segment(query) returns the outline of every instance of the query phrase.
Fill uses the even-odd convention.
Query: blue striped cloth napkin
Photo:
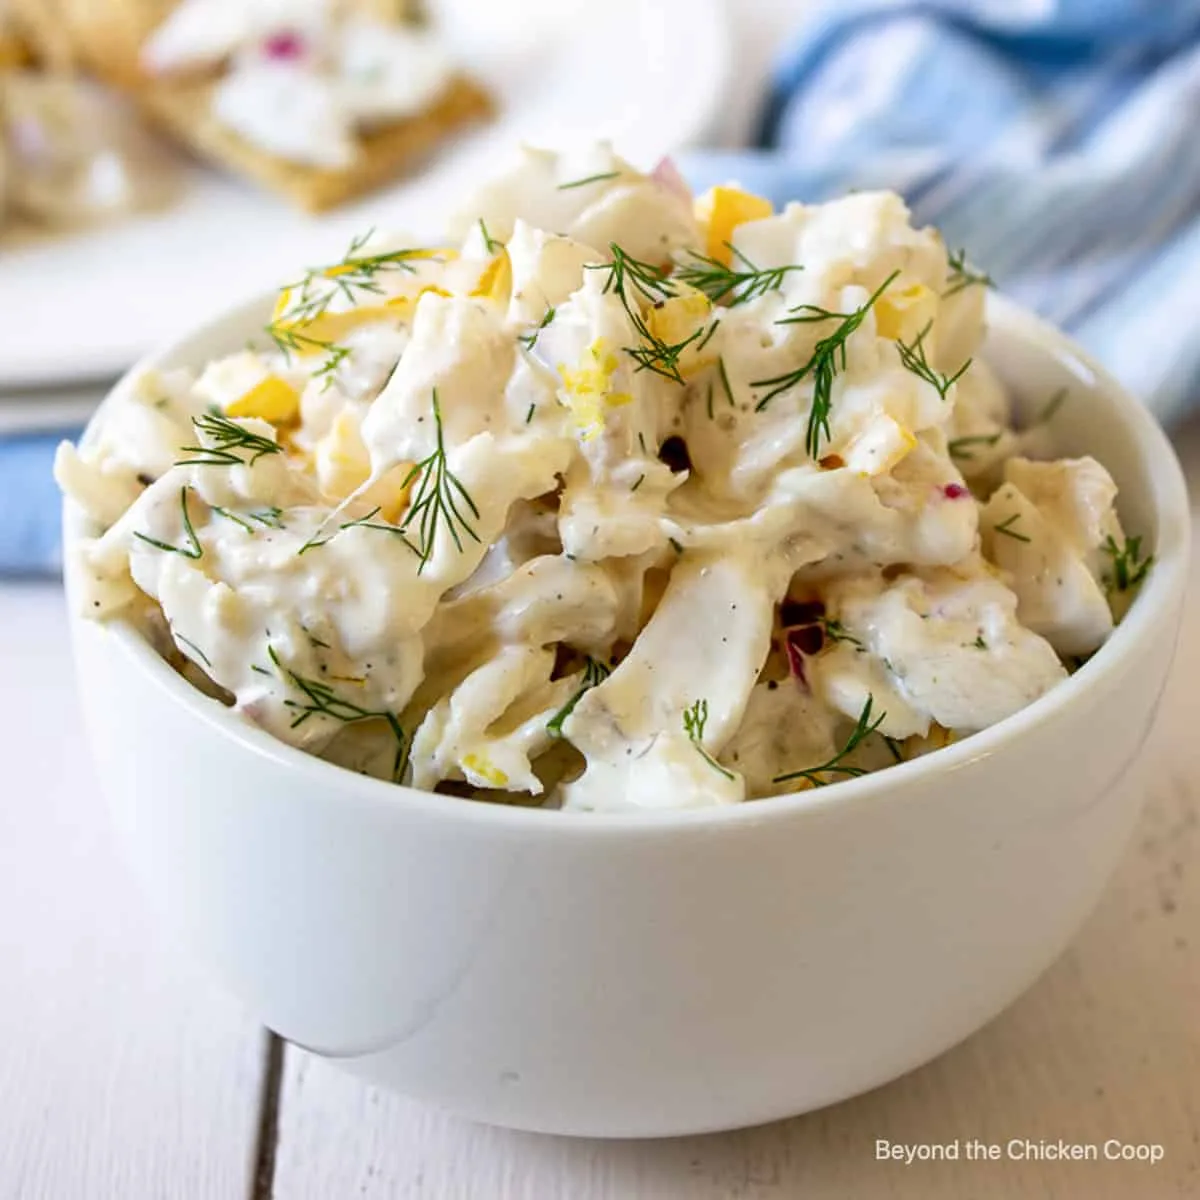
[[[818,200],[855,188],[892,187],[906,196],[918,220],[936,224],[1006,291],[1076,335],[1163,419],[1174,418],[1200,394],[1200,137],[1194,132],[1200,113],[1200,0],[829,0],[810,9],[772,80],[755,149],[691,154],[681,164],[696,189],[733,179],[777,202]],[[57,508],[48,474],[54,438],[0,439],[0,573],[50,573],[58,569]]]
[[[826,0],[815,7],[776,71],[755,150],[690,156],[685,172],[695,186],[734,179],[777,202],[818,200],[856,188],[892,188],[907,197],[917,221],[935,224],[1005,291],[1073,334],[1166,421],[1200,400],[1200,31],[1200,0]]]

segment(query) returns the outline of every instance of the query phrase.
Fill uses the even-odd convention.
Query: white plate
[[[0,248],[0,387],[38,385],[115,375],[147,350],[236,299],[293,275],[298,266],[339,256],[351,236],[370,227],[429,230],[473,181],[505,160],[520,140],[553,147],[583,138],[610,137],[619,151],[640,167],[699,138],[717,117],[729,61],[722,0],[489,0],[440,0],[430,7],[462,62],[491,88],[499,104],[496,120],[443,149],[419,176],[320,218],[307,216],[264,194],[213,172],[191,167],[183,199],[169,211],[93,232]]]

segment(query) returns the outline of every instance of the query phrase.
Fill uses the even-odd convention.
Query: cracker
[[[323,211],[369,191],[391,179],[457,129],[491,113],[490,99],[471,80],[454,76],[438,99],[420,113],[358,136],[358,157],[346,168],[325,168],[294,163],[261,150],[219,122],[212,114],[209,101],[214,84],[210,81],[172,83],[140,88],[135,94],[136,102],[150,118],[198,154],[285,197],[310,212]]]
[[[269,154],[219,122],[213,115],[210,100],[219,72],[150,78],[139,65],[141,46],[174,7],[174,0],[11,0],[18,14],[28,14],[29,24],[42,32],[45,47],[60,61],[68,53],[75,66],[84,66],[109,83],[130,94],[143,114],[201,157],[256,182],[312,213],[328,209],[369,191],[394,178],[453,132],[492,113],[490,97],[466,76],[452,76],[439,96],[420,112],[358,135],[356,159],[345,168],[322,168],[297,163]],[[412,0],[345,0],[346,5],[381,14],[412,14]]]

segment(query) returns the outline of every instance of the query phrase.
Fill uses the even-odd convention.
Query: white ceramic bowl
[[[1142,799],[1135,765],[1173,654],[1186,574],[1189,511],[1179,465],[1165,437],[1142,408],[1062,336],[1004,301],[993,301],[987,357],[1030,407],[1067,385],[1072,395],[1056,418],[1064,453],[1093,452],[1116,476],[1125,527],[1144,535],[1157,560],[1131,611],[1102,650],[1065,684],[1001,724],[929,757],[820,790],[718,810],[616,816],[507,808],[427,794],[355,775],[282,745],[186,685],[130,628],[72,620],[79,682],[92,747],[126,850],[152,902],[180,942],[205,960],[265,1025],[375,1081],[478,1120],[533,1130],[592,1135],[667,1135],[730,1128],[799,1113],[871,1088],[928,1060],[980,1027],[1016,997],[1059,953],[1095,903],[1134,823]],[[270,305],[247,304],[149,360],[148,366],[190,364],[239,347]],[[81,516],[67,509],[67,543],[87,530]]]

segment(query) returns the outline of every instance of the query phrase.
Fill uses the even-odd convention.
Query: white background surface
[[[57,586],[0,584],[0,926],[0,1199],[12,1200],[215,1200],[252,1196],[336,1200],[342,1197],[563,1200],[842,1200],[1008,1200],[1013,1197],[1162,1200],[1200,1195],[1200,740],[1195,736],[1196,680],[1200,675],[1200,606],[1188,614],[1172,679],[1143,763],[1147,809],[1117,877],[1092,920],[1062,960],[1002,1018],[939,1061],[874,1093],[806,1117],[740,1133],[653,1143],[567,1141],[472,1126],[371,1089],[296,1050],[270,1065],[266,1037],[160,938],[114,856],[82,738],[73,694],[61,596]],[[1017,1162],[904,1165],[874,1160],[875,1139],[940,1143],[967,1138],[1160,1142],[1166,1157],[1158,1166]],[[737,30],[738,77],[746,77],[772,48],[790,5],[756,0]],[[1178,439],[1192,487],[1200,487],[1200,422]],[[746,119],[753,98],[739,91],[726,112],[730,129]],[[1200,597],[1200,537],[1192,592]]]

